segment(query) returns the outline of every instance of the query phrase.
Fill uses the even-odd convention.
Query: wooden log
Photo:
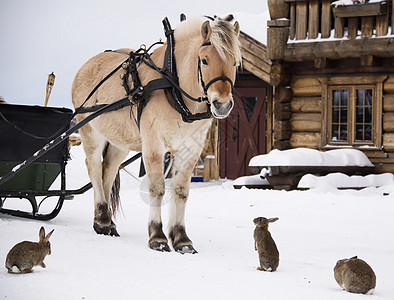
[[[388,31],[388,28],[389,14],[382,14],[384,15],[376,16],[376,36],[383,36],[387,35]]]
[[[309,77],[298,77],[300,78],[295,78],[292,83],[291,86],[293,93],[293,97],[302,96],[320,96],[321,94],[321,87],[320,83],[317,78]]]
[[[302,132],[314,132],[319,131],[321,130],[321,126],[322,118],[320,113],[293,113],[291,119],[291,128],[293,131]]]
[[[394,112],[394,94],[385,94],[383,100],[383,109],[384,113],[389,112]]]
[[[319,7],[320,9],[319,1],[315,0],[310,0],[309,5],[309,16],[308,29],[309,33],[308,38],[311,39],[316,39],[318,36],[320,23],[319,25],[319,16],[320,18],[319,11],[320,13]]]
[[[394,133],[384,133],[383,136],[383,147],[385,151],[392,152],[394,151]]]
[[[274,123],[274,132],[279,131],[291,131],[291,124],[289,120],[283,121],[279,120],[275,120]]]
[[[344,30],[345,18],[335,17],[334,26],[335,30],[334,37],[337,38],[342,38],[344,35]]]
[[[307,132],[309,133],[301,132],[293,132],[291,137],[290,140],[290,146],[293,148],[305,147],[309,148],[318,149],[320,146],[321,140],[321,136],[320,132]]]
[[[357,37],[358,33],[358,17],[352,17],[348,18],[348,38],[351,39],[355,39]]]
[[[289,85],[291,81],[292,77],[291,71],[287,64],[281,64],[277,62],[276,62],[271,65],[270,79],[270,84],[273,86],[285,85]]]
[[[300,112],[305,113],[318,113],[322,111],[322,102],[321,97],[294,97],[290,103],[291,111],[296,113]]]
[[[296,38],[297,40],[301,40],[306,39],[307,35],[307,31],[308,11],[308,4],[305,0],[305,2],[297,2],[296,5]]]
[[[296,35],[296,3],[294,2],[293,1],[290,5],[290,39],[293,41]]]
[[[387,93],[388,94],[394,94],[394,76],[389,76],[387,80],[384,83],[383,89],[385,94]]]
[[[374,16],[368,16],[364,17],[361,17],[361,37],[364,38],[371,37],[373,33],[374,23]]]
[[[389,132],[394,133],[394,113],[388,112],[389,113],[384,113],[383,118],[383,131],[385,132]]]
[[[290,104],[288,103],[283,103],[277,102],[275,103],[274,104],[274,115],[276,120],[289,120],[291,116]]]
[[[287,139],[287,141],[274,141],[274,149],[283,150],[289,149],[290,147],[290,143]]]
[[[275,102],[286,103],[290,102],[292,98],[292,91],[290,88],[286,87],[279,87],[277,88],[276,89]]]
[[[278,141],[287,140],[291,137],[292,131],[275,131],[274,134],[274,139]]]
[[[331,34],[331,0],[322,0],[322,8],[321,27],[321,37],[324,38],[329,38]]]
[[[261,69],[253,63],[252,63],[246,59],[243,59],[243,60],[242,64],[245,69],[257,77],[261,79],[266,82],[270,82],[270,78],[271,78],[270,74]]]

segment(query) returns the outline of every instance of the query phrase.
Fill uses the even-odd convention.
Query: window
[[[373,128],[375,124],[373,121],[375,97],[375,87],[371,86],[362,86],[336,87],[334,86],[329,88],[329,99],[331,106],[329,110],[331,111],[331,124],[329,132],[329,142],[335,143],[356,144],[374,144]]]
[[[382,122],[382,87],[385,76],[365,76],[367,77],[355,76],[344,77],[325,78],[318,78],[322,84],[324,111],[324,121],[322,136],[322,146],[333,147],[340,147],[345,146],[381,148]]]

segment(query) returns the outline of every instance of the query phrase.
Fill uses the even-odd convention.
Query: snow
[[[251,159],[248,166],[364,166],[373,166],[366,155],[362,152],[356,149],[336,149],[323,152],[314,149],[304,148],[293,148],[295,149],[281,150],[275,149],[266,154],[256,156]]]
[[[394,299],[393,274],[394,256],[394,241],[392,234],[394,227],[394,196],[383,196],[377,189],[326,192],[316,191],[287,191],[233,189],[233,181],[227,180],[204,183],[192,183],[186,213],[187,231],[199,253],[182,255],[173,251],[169,253],[156,252],[148,248],[147,222],[149,211],[146,201],[140,197],[140,181],[122,172],[121,192],[123,213],[116,218],[120,238],[96,235],[92,229],[93,209],[93,190],[77,196],[71,201],[66,201],[59,215],[53,220],[44,222],[0,215],[1,236],[0,255],[4,261],[9,250],[17,243],[24,240],[38,240],[38,230],[43,224],[47,231],[55,229],[51,239],[52,255],[45,257],[47,268],[35,267],[33,274],[9,275],[3,265],[0,274],[0,299],[218,299],[254,299],[263,297],[269,299],[320,299],[362,299],[366,296],[347,293],[334,281],[333,270],[337,260],[357,255],[373,268],[377,277],[377,286],[371,299]],[[257,271],[258,256],[254,249],[253,233],[254,227],[252,220],[258,216],[279,217],[279,221],[269,227],[280,253],[279,269],[274,273]],[[70,149],[72,158],[67,167],[67,189],[78,188],[88,180],[81,146]],[[163,220],[165,224],[168,219],[168,195],[163,208]],[[135,175],[138,166],[137,162],[127,170]]]
[[[336,1],[332,3],[331,2],[331,6],[335,7],[342,6],[354,5],[361,4],[365,4],[372,3],[381,2],[385,3],[387,1],[381,0],[338,0],[340,1]]]

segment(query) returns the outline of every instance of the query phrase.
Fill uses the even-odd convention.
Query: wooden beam
[[[361,39],[351,40],[329,41],[323,43],[319,42],[313,43],[291,43],[287,44],[284,50],[284,60],[291,62],[294,61],[303,61],[308,60],[312,61],[317,57],[324,57],[331,59],[350,58],[348,57],[358,58],[362,55],[371,55],[381,57],[392,57],[394,52],[394,38],[377,38],[373,39]]]
[[[374,61],[374,56],[372,55],[362,55],[360,59],[360,62],[361,66],[372,66]]]
[[[291,72],[287,65],[281,64],[277,62],[276,62],[272,64],[271,69],[270,80],[270,84],[274,86],[283,85],[289,85],[292,78]]]
[[[322,106],[322,102],[321,97],[294,97],[290,103],[291,111],[296,113],[300,112],[305,113],[320,113],[322,109],[321,104]],[[393,110],[394,108],[394,102],[393,104]]]
[[[290,144],[292,148],[306,147],[311,148],[318,149],[320,146],[321,136],[320,132],[307,132],[309,133],[301,132],[293,132],[291,137],[290,140]]]
[[[383,109],[384,113],[389,112],[394,112],[394,94],[385,94],[383,100]]]

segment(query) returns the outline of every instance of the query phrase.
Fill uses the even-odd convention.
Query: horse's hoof
[[[120,236],[117,231],[115,227],[106,226],[102,226],[96,223],[94,223],[93,227],[96,233],[99,234],[111,236],[115,236],[118,237]]]
[[[149,247],[153,250],[163,252],[169,252],[171,251],[167,243],[165,242],[151,242],[149,245]]]
[[[198,253],[194,248],[192,245],[182,245],[184,246],[179,246],[173,249],[177,252],[183,254],[187,253],[190,254],[196,254]]]

